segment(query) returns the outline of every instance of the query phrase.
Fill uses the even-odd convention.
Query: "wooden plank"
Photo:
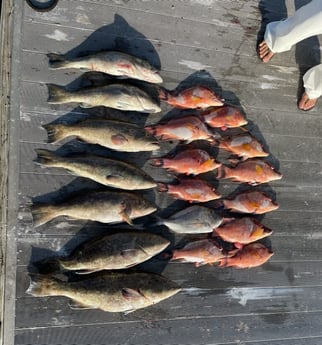
[[[261,267],[246,270],[231,268],[220,268],[208,265],[197,268],[191,264],[187,264],[172,262],[165,266],[157,258],[141,266],[150,272],[156,264],[158,271],[170,279],[175,281],[188,291],[184,292],[188,296],[201,296],[207,293],[208,289],[219,289],[223,290],[241,287],[258,288],[271,288],[275,286],[280,288],[287,287],[316,287],[321,285],[322,273],[320,258],[315,261],[310,260],[304,261],[291,260],[277,263],[273,256],[270,262]],[[32,298],[24,293],[29,285],[29,279],[28,274],[29,270],[36,272],[35,267],[28,266],[34,262],[29,256],[23,263],[18,265],[18,272],[21,278],[21,283],[17,288],[17,298]],[[83,238],[73,238],[74,246],[76,241],[81,241]],[[33,250],[42,249],[36,247],[37,243],[37,239]],[[58,240],[54,240],[57,246]],[[66,244],[62,240],[61,244]],[[66,250],[64,254],[68,254]]]
[[[53,235],[47,237],[45,232],[40,236],[33,235],[19,238],[18,245],[19,254],[18,255],[18,264],[27,263],[31,257],[33,262],[44,259],[49,256],[55,256],[57,251],[60,251],[65,244],[68,252],[79,243],[98,234],[109,232],[107,227],[98,228],[92,227],[85,231],[82,230],[75,241],[74,236],[68,228],[66,221],[56,226],[61,230],[61,234]],[[320,260],[319,252],[321,246],[322,238],[305,235],[301,236],[299,235],[290,239],[288,236],[280,236],[276,239],[273,235],[264,242],[272,247],[275,253],[269,262],[301,261],[306,260],[311,261]],[[173,238],[173,244],[179,246],[181,237],[177,236]],[[164,235],[169,236],[167,230]],[[165,263],[161,262],[160,265],[164,266]],[[91,233],[89,229],[94,229]],[[31,246],[32,242],[35,245]],[[184,264],[182,267],[186,267]]]
[[[130,341],[131,344],[173,344],[172,340],[175,334],[180,334],[179,344],[192,345],[198,343],[209,344],[236,343],[250,340],[259,343],[267,339],[278,340],[289,339],[289,329],[292,329],[292,338],[298,337],[303,339],[313,337],[321,337],[320,323],[322,312],[290,313],[267,314],[260,317],[256,315],[226,317],[220,318],[187,318],[175,320],[147,321],[131,323],[127,324],[127,333],[125,334],[120,324],[102,325],[98,324],[85,326],[62,326],[50,328],[28,329],[17,330],[16,343],[20,344],[29,341],[35,344],[41,344],[54,345],[53,339],[58,343],[70,342],[82,345],[91,342],[94,334],[97,343],[102,344],[108,339],[109,344],[122,344]]]
[[[117,322],[129,323],[147,319],[154,314],[160,316],[154,316],[155,321],[163,319],[162,314],[168,314],[166,318],[172,320],[193,318],[197,319],[217,317],[219,319],[233,315],[243,316],[247,319],[250,314],[256,314],[260,317],[266,314],[277,313],[304,312],[308,310],[312,312],[320,312],[319,306],[322,300],[319,293],[320,287],[270,287],[266,288],[240,287],[234,287],[223,290],[211,287],[211,282],[209,282],[208,289],[188,288],[170,299],[162,302],[155,306],[134,312],[132,315],[125,316],[120,313],[116,314],[103,312],[98,310],[86,311],[69,310],[68,299],[59,297],[45,298],[24,298],[19,302],[25,306],[17,311],[17,319],[21,328],[62,326],[94,324],[98,323],[107,325]],[[45,308],[52,317],[44,321],[39,311]],[[70,320],[66,324],[66,316]]]

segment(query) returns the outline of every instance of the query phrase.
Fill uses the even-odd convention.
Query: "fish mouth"
[[[158,70],[154,70],[152,71],[153,75],[153,78],[151,78],[151,82],[156,83],[162,83],[163,81],[162,77],[160,75]]]
[[[160,145],[159,142],[151,142],[149,146],[155,150],[160,149]]]

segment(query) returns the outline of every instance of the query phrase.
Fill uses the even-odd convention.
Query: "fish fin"
[[[105,178],[107,182],[111,182],[111,183],[116,181],[120,179],[120,175],[108,175],[106,176],[105,177]]]
[[[243,248],[244,246],[244,244],[238,242],[234,242],[234,245],[237,249],[237,251]],[[232,253],[234,251],[230,251],[229,254],[229,256],[233,256],[237,253],[236,252]]]
[[[168,186],[164,183],[160,183],[162,182],[158,183],[157,184],[157,188],[159,192],[168,192]]]
[[[122,218],[122,220],[129,224],[129,225],[133,225],[133,223],[129,215],[129,208],[127,204],[126,206],[126,202],[122,204],[122,208],[120,212],[121,213],[119,213]]]
[[[81,303],[77,302],[73,300],[70,300],[68,304],[69,308],[73,310],[78,310],[93,309],[97,309],[97,308],[85,305]]]
[[[170,94],[168,90],[163,87],[159,86],[158,88],[159,98],[161,100],[166,100],[164,101],[168,100]]]
[[[100,271],[102,270],[100,269],[94,269],[92,270],[86,270],[74,271],[74,273],[76,273],[78,275],[85,275],[93,273]]]
[[[34,162],[39,164],[42,165],[50,166],[51,164],[56,162],[59,161],[60,157],[51,151],[44,149],[35,149],[37,156],[36,160]]]
[[[203,167],[210,168],[208,167],[213,167],[214,163],[218,164],[217,168],[218,168],[222,166],[222,163],[214,161],[216,160],[212,158],[210,159],[209,159],[200,165]]]
[[[37,227],[48,222],[54,218],[55,218],[55,214],[53,210],[52,205],[36,204],[35,204],[31,206],[31,211],[33,219],[33,224],[36,228]]]
[[[224,126],[221,127],[222,132],[223,131],[225,131],[229,128],[228,127],[224,125]]]
[[[94,106],[88,103],[82,102],[78,104],[80,105],[79,106],[82,108],[91,108]]]
[[[50,143],[55,143],[59,141],[64,139],[65,137],[64,125],[58,124],[48,124],[42,126],[47,132],[48,139],[47,142]]]
[[[203,266],[207,264],[208,263],[204,261],[202,262],[195,262],[194,265],[195,267],[199,267]]]
[[[116,134],[111,137],[112,144],[113,143],[115,145],[123,145],[127,143],[128,141],[128,139],[124,136],[120,134]]]
[[[55,287],[59,281],[59,280],[54,278],[36,274],[32,274],[31,276],[30,274],[30,284],[27,290],[26,291],[27,294],[34,296],[48,296],[52,295],[51,290],[54,290]]]
[[[132,309],[128,310],[123,313],[125,316],[135,311],[135,309]]]
[[[138,251],[135,249],[126,249],[121,251],[121,256],[123,256],[123,257],[131,259],[131,258],[135,257]]]
[[[122,288],[121,291],[124,298],[128,300],[133,300],[141,298],[146,296],[141,294],[139,290],[135,290],[131,288]]]
[[[51,53],[50,53],[46,55],[49,59],[49,67],[53,69],[56,69],[65,68],[66,64],[66,61],[64,56],[59,54]]]
[[[67,92],[64,87],[53,84],[47,84],[48,92],[48,100],[47,98],[48,103],[53,104],[60,104],[64,103],[66,98]]]
[[[247,128],[243,127],[239,127],[242,131],[246,132],[250,132],[249,131]],[[247,121],[246,125],[248,123]]]

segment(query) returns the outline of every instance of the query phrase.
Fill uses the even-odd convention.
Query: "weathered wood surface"
[[[322,283],[321,253],[322,191],[322,122],[320,106],[308,113],[297,111],[296,102],[301,89],[300,78],[306,69],[320,61],[320,43],[317,37],[304,41],[289,52],[276,55],[269,65],[262,64],[256,56],[256,46],[265,22],[283,18],[306,1],[231,0],[145,1],[60,0],[56,8],[49,13],[38,13],[24,6],[21,45],[22,69],[15,101],[20,105],[19,152],[19,204],[17,230],[16,344],[80,344],[170,344],[249,344],[314,345],[322,343],[322,302],[320,294]],[[60,218],[38,228],[33,227],[29,206],[31,202],[59,201],[74,191],[99,188],[98,184],[71,175],[60,169],[41,168],[33,163],[36,148],[46,148],[63,153],[90,151],[112,157],[116,155],[141,167],[159,181],[172,181],[173,175],[152,167],[148,163],[151,154],[121,154],[71,139],[55,145],[46,144],[46,132],[40,126],[55,121],[74,122],[92,115],[126,119],[141,125],[158,122],[163,116],[180,114],[164,104],[162,113],[150,116],[118,112],[103,108],[84,110],[72,104],[57,106],[47,104],[47,82],[66,85],[72,88],[89,83],[80,70],[49,70],[47,52],[66,53],[71,56],[103,49],[118,49],[147,59],[161,70],[165,87],[171,89],[200,82],[211,86],[220,92],[227,101],[240,107],[249,121],[247,128],[262,141],[271,154],[269,159],[283,174],[283,180],[255,188],[267,191],[280,205],[279,210],[258,218],[275,232],[267,241],[276,253],[269,262],[260,268],[244,270],[206,266],[197,269],[191,264],[169,263],[159,257],[141,265],[142,269],[160,272],[183,286],[183,292],[155,306],[127,315],[105,313],[97,310],[76,311],[69,309],[67,298],[37,298],[26,295],[29,279],[27,273],[35,271],[32,262],[57,254],[66,254],[79,243],[95,235],[109,231],[109,226]],[[145,195],[159,206],[161,215],[167,216],[188,204],[154,191],[145,191]],[[215,182],[215,174],[207,174],[225,197],[241,186],[227,181]],[[173,246],[182,240],[161,228],[155,228],[171,238]],[[174,145],[164,144],[159,154],[165,153]],[[221,150],[210,148],[215,156],[224,154]]]

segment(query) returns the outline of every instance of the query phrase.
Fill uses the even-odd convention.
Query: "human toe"
[[[304,92],[300,100],[298,105],[299,109],[306,111],[313,109],[316,105],[317,103],[317,99],[310,99],[307,94],[308,93]]]

